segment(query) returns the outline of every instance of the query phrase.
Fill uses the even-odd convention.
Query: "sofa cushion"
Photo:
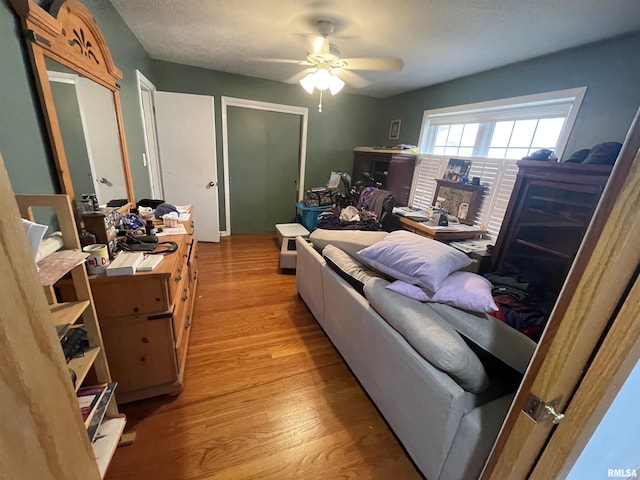
[[[399,230],[390,233],[382,240],[358,252],[359,256],[365,263],[382,272],[396,279],[423,287],[433,292],[437,291],[445,279],[453,272],[471,264],[471,260],[466,254],[443,243],[406,231]]]
[[[422,302],[435,302],[442,303],[466,310],[484,313],[499,311],[492,295],[492,284],[482,276],[469,272],[454,272],[443,281],[439,289],[434,293],[415,285],[397,280],[386,287],[391,290]]]
[[[431,308],[453,327],[456,331],[494,357],[508,365],[520,373],[524,373],[529,363],[537,345],[534,341],[522,333],[494,317],[486,314],[466,312],[447,305],[436,303],[430,303]]]
[[[327,245],[322,252],[323,257],[329,266],[342,278],[362,295],[364,295],[364,286],[367,280],[373,277],[379,277],[379,274],[369,269],[354,259],[345,252],[332,245]]]
[[[429,304],[424,304],[386,289],[387,280],[372,278],[366,282],[364,289],[365,295],[371,305],[418,353],[435,367],[446,373],[464,389],[473,393],[480,393],[489,387],[489,378],[481,362],[452,326],[431,309]]]
[[[309,238],[313,245],[318,251],[322,251],[327,245],[333,245],[350,255],[352,257],[359,260],[357,252],[371,245],[384,239],[388,234],[387,232],[375,231],[347,230],[334,230],[316,229],[311,234]]]

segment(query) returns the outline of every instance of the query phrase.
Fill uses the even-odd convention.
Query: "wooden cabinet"
[[[77,262],[76,258],[83,259],[80,249],[80,244],[71,203],[68,195],[16,195],[16,202],[23,218],[33,220],[33,208],[53,210],[62,235],[63,249],[52,254],[39,263],[39,276],[44,286],[46,295],[50,305],[52,323],[51,328],[55,328],[59,331],[81,326],[86,330],[89,344],[82,356],[69,360],[66,365],[76,376],[74,388],[78,390],[87,376],[101,383],[111,383],[112,379],[92,294],[84,261]],[[112,395],[107,407],[105,418],[100,427],[95,441],[91,445],[96,460],[99,474],[104,475],[119,442],[126,423],[126,418],[118,412],[116,403]],[[73,301],[59,303],[54,292],[53,285],[57,278],[70,273],[69,287],[75,292]],[[66,257],[75,259],[67,268],[59,267]],[[78,419],[80,414],[78,407]]]
[[[522,160],[518,162],[519,171],[514,188],[492,256],[492,271],[504,273],[519,272],[542,278],[546,287],[546,300],[556,300],[585,233],[611,171],[612,166],[555,163]]]
[[[354,151],[354,162],[352,174],[352,182],[363,180],[363,173],[368,172],[376,182],[380,183],[383,189],[388,190],[396,196],[396,206],[407,206],[412,184],[416,155],[400,150],[379,149],[368,147],[356,147]]]
[[[90,277],[97,313],[101,323],[104,342],[113,378],[119,382],[117,397],[118,404],[164,394],[179,394],[182,390],[183,379],[198,276],[197,259],[198,242],[191,222],[186,222],[187,235],[162,236],[159,241],[174,241],[179,246],[175,252],[165,255],[161,263],[152,272],[138,272],[134,275],[116,276],[97,275]]]

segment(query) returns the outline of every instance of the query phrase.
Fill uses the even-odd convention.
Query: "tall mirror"
[[[114,64],[102,33],[87,8],[76,0],[55,0],[48,13],[30,0],[10,0],[13,6],[23,20],[34,70],[62,191],[78,204],[82,194],[95,194],[101,206],[119,200],[124,210],[135,203],[124,133],[118,81],[123,76]]]

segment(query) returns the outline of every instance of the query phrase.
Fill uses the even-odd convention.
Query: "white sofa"
[[[296,285],[300,296],[386,420],[422,474],[429,479],[470,479],[478,477],[512,401],[518,383],[535,349],[535,343],[517,331],[488,315],[466,312],[447,305],[421,303],[386,289],[387,280],[358,263],[358,250],[384,237],[385,232],[329,232],[317,230],[311,235],[311,242],[297,238],[297,260]],[[330,257],[329,265],[320,250]]]

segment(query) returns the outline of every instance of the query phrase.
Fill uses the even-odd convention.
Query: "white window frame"
[[[469,177],[479,176],[483,184],[488,186],[484,193],[480,211],[473,224],[488,232],[487,236],[494,240],[497,238],[515,181],[518,170],[515,159],[496,159],[486,157],[493,132],[492,122],[516,120],[527,118],[549,118],[553,116],[565,116],[565,122],[554,152],[558,158],[562,156],[586,92],[586,86],[557,91],[430,110],[424,112],[419,144],[421,154],[418,158],[409,200],[409,204],[415,207],[425,208],[433,204],[437,178],[442,178],[450,158],[470,159],[472,163]],[[473,156],[468,156],[432,154],[437,128],[430,128],[439,125],[451,125],[461,123],[480,123],[475,143]]]
[[[575,88],[476,103],[429,110],[424,110],[419,144],[420,152],[425,154],[432,153],[437,129],[432,126],[465,123],[481,123],[476,140],[473,156],[478,157],[485,157],[488,150],[493,128],[486,128],[484,124],[493,122],[534,118],[548,118],[554,116],[565,116],[565,122],[554,152],[558,159],[562,157],[571,131],[588,87]]]

